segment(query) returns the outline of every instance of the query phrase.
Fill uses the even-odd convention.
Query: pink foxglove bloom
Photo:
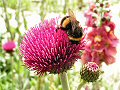
[[[105,47],[107,43],[106,41],[108,40],[107,34],[105,30],[106,29],[102,27],[98,28],[100,27],[96,28],[92,28],[94,29],[88,34],[88,38],[87,39],[91,41],[91,42],[90,46],[89,44],[91,52],[92,50],[97,51],[103,51],[101,50],[105,49]]]
[[[37,26],[30,29],[25,35],[20,46],[20,50],[22,55],[24,58],[23,62],[28,68],[37,72],[37,74],[43,74],[47,72],[50,73],[54,73],[54,74],[58,73],[58,74],[66,71],[70,69],[78,58],[80,58],[80,56],[79,51],[83,49],[84,45],[84,44],[81,40],[81,43],[77,45],[71,43],[66,32],[60,29],[56,32],[57,21],[56,19],[52,19],[49,21],[44,21],[44,23],[41,23]]]
[[[87,17],[86,24],[88,27],[92,27],[95,26],[95,25],[97,21],[97,14],[94,13],[90,11],[91,12],[88,12],[84,15]]]
[[[111,17],[112,17],[110,13],[110,10],[108,10],[108,4],[105,3],[105,5],[103,2],[100,4],[97,3],[97,7],[96,8],[94,4],[94,9],[91,10],[91,6],[89,11],[88,9],[88,13],[85,14],[86,19],[87,17],[86,26],[88,26],[88,31],[89,29],[89,28],[93,29],[89,32],[88,32],[87,39],[88,41],[85,47],[85,51],[83,53],[82,58],[81,58],[83,63],[91,62],[89,61],[95,62],[100,66],[102,62],[104,62],[108,65],[114,63],[115,61],[115,57],[113,56],[117,53],[116,51],[116,47],[118,42],[118,38],[116,37],[114,33],[115,29],[115,25],[114,22],[111,21]],[[92,15],[94,13],[98,15],[97,19],[96,17],[96,22],[93,22],[93,19],[88,15],[91,11]],[[99,11],[101,10],[105,10],[107,11]],[[100,13],[102,12],[102,14]]]
[[[16,47],[16,43],[13,41],[9,41],[4,44],[3,43],[3,48],[6,52],[10,52],[9,53],[14,51]]]
[[[86,19],[86,26],[91,27],[96,27],[97,19],[98,15],[96,9],[97,8],[95,4],[94,3],[90,3],[90,9],[87,11],[86,11],[84,15],[85,15]]]

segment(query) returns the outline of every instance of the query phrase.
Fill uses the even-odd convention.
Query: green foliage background
[[[88,1],[76,0],[36,0],[0,0],[0,9],[2,13],[0,13],[0,18],[2,18],[5,22],[5,23],[7,30],[5,30],[1,29],[0,32],[0,90],[62,90],[62,88],[60,80],[59,75],[50,75],[42,76],[40,77],[34,74],[34,72],[30,71],[25,67],[24,66],[21,60],[22,60],[21,55],[20,57],[19,47],[21,40],[24,34],[23,31],[21,31],[20,27],[23,25],[26,31],[27,29],[28,31],[28,23],[26,19],[25,12],[32,12],[38,14],[41,18],[41,20],[44,20],[44,18],[49,11],[49,13],[54,12],[60,14],[66,14],[67,9],[69,8],[83,12],[87,7],[86,2]],[[73,70],[77,68],[74,65],[73,69],[68,71],[68,77],[71,90],[75,90],[75,89],[78,85],[80,81],[80,78],[79,73],[77,70]],[[6,53],[2,48],[2,44],[7,41],[12,39],[17,42],[17,48],[13,54]],[[96,84],[105,88],[105,90],[114,90],[113,87],[113,85],[108,85],[106,81],[104,80],[100,80],[102,81]],[[17,27],[13,27],[10,23],[10,21],[13,15],[10,10],[12,10],[16,13],[14,13],[16,22],[17,22]],[[80,6],[85,6],[81,9],[80,10]],[[6,3],[4,4],[3,5],[3,1]],[[7,11],[3,10],[6,8]],[[7,15],[8,21],[6,18]],[[81,67],[81,63],[79,66]],[[95,88],[96,88],[95,84],[94,87]],[[22,18],[22,22],[21,20]]]

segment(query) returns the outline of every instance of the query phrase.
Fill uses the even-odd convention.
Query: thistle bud
[[[9,41],[4,44],[3,45],[3,50],[4,50],[9,53],[14,52],[14,49],[15,51],[17,44],[16,46],[16,42],[12,41]]]
[[[80,72],[81,78],[82,79],[87,82],[92,82],[96,81],[99,77],[100,73],[99,67],[96,63],[92,62],[89,62],[83,66]]]

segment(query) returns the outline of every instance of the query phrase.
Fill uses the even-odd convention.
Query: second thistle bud
[[[15,41],[9,41],[4,44],[3,45],[3,51],[4,49],[7,53],[11,53],[14,52],[15,48],[16,50],[16,46],[17,46]]]
[[[92,82],[96,81],[99,77],[100,73],[99,67],[96,63],[92,62],[89,62],[83,66],[80,72],[81,78],[82,79],[87,82]]]

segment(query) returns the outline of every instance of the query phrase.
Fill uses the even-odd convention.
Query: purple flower
[[[16,43],[13,41],[10,41],[6,42],[4,45],[3,43],[3,48],[6,52],[10,53],[14,51],[16,47]]]
[[[77,45],[76,44],[72,44],[69,40],[68,36],[66,32],[62,30],[58,30],[56,33],[56,27],[57,25],[56,20],[58,19],[52,19],[49,21],[44,21],[44,23],[41,23],[37,26],[32,28],[28,31],[24,37],[22,42],[20,46],[20,49],[21,53],[25,60],[23,61],[24,63],[28,68],[37,72],[37,74],[43,74],[47,72],[52,73],[61,73],[70,69],[78,58],[80,58],[80,56],[79,51],[83,49],[84,45],[84,44],[81,40],[81,43]]]

